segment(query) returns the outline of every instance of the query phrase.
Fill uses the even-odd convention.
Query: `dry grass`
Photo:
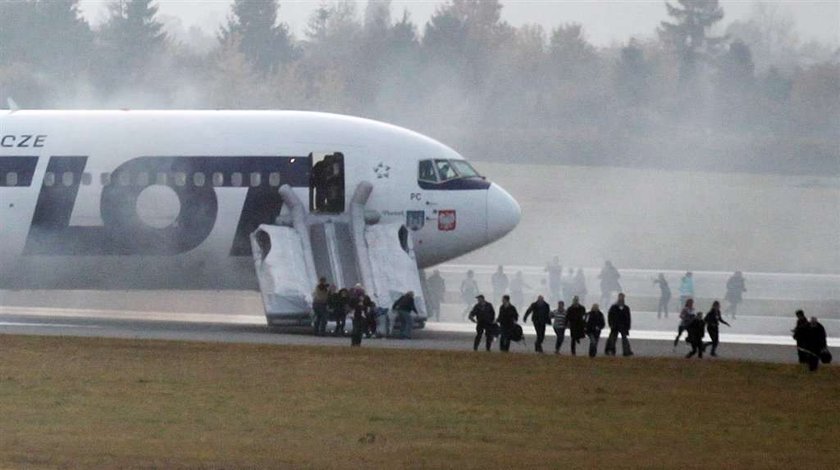
[[[642,359],[598,359],[495,354],[184,343],[175,342],[0,336],[0,467],[126,468],[427,467],[665,467],[836,468],[840,462],[840,368],[828,367],[813,375],[794,365]]]

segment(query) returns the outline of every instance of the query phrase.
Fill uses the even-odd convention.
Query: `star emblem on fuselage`
[[[385,164],[381,162],[372,169],[376,175],[377,179],[389,178],[390,166],[385,165]]]

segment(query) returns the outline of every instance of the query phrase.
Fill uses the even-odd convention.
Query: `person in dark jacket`
[[[399,298],[392,306],[393,311],[397,313],[401,325],[400,336],[401,339],[410,339],[413,325],[413,320],[411,314],[413,311],[416,315],[418,313],[415,304],[413,291],[409,291]]]
[[[492,305],[486,301],[483,295],[479,294],[476,298],[477,302],[473,307],[468,316],[468,319],[476,324],[476,336],[474,340],[474,351],[477,351],[483,334],[485,337],[486,347],[486,351],[490,351],[493,339],[492,334],[492,326],[495,322],[495,311]]]
[[[716,300],[712,303],[712,307],[705,317],[704,321],[711,340],[710,342],[706,343],[704,347],[710,345],[712,347],[710,355],[713,357],[717,356],[716,351],[719,341],[719,324],[723,324],[727,326],[732,326],[723,319],[720,309],[720,302]]]
[[[624,293],[619,293],[617,302],[610,307],[608,314],[608,322],[611,330],[605,348],[605,355],[610,355],[614,356],[616,352],[616,341],[619,334],[622,336],[622,352],[625,357],[633,355],[628,337],[631,326],[631,312],[629,307],[625,303],[625,297]]]
[[[357,347],[361,345],[363,335],[367,329],[367,318],[369,317],[369,313],[373,310],[374,305],[369,296],[365,295],[361,297],[352,297],[350,304],[353,314],[353,321],[351,339],[351,346]]]
[[[364,317],[365,321],[365,328],[364,332],[366,338],[377,337],[377,314],[378,306],[371,300],[369,296],[365,295],[364,300],[369,303],[369,308],[366,308]]]
[[[821,357],[827,350],[827,335],[824,327],[818,321],[816,317],[811,317],[807,329],[806,337],[804,343],[804,348],[807,352],[807,361],[810,371],[816,371],[820,363]]]
[[[808,355],[805,348],[809,324],[803,310],[797,310],[795,313],[797,320],[795,327],[792,331],[796,343],[799,363],[803,364],[808,362]]]
[[[598,303],[592,305],[592,307],[587,316],[585,331],[590,340],[589,351],[589,357],[595,357],[597,353],[597,349],[602,329],[606,326],[604,316],[600,309]]]
[[[500,328],[500,351],[506,352],[510,350],[511,334],[518,320],[518,313],[514,305],[510,304],[510,295],[502,295],[502,303],[499,308],[498,319],[497,318]]]
[[[674,341],[674,348],[676,348],[679,342],[681,336],[686,330],[688,326],[693,320],[695,315],[694,302],[693,298],[689,298],[685,300],[685,304],[680,313],[680,322],[678,326],[678,333]]]
[[[539,295],[536,301],[529,306],[524,315],[524,322],[527,322],[529,315],[533,314],[532,321],[536,331],[537,337],[535,344],[535,351],[538,353],[543,353],[542,344],[544,340],[546,325],[550,324],[551,319],[550,312],[550,307],[542,295]]]
[[[702,313],[698,312],[686,329],[687,331],[687,341],[690,345],[692,349],[685,357],[690,358],[694,356],[694,354],[698,354],[698,358],[702,359],[705,347],[703,343],[703,339],[705,332],[705,323],[703,319]]]
[[[334,336],[345,336],[345,327],[346,317],[349,311],[349,306],[350,298],[348,289],[342,287],[338,292],[331,296],[329,303],[330,304],[333,316],[336,322],[336,326],[333,332]]]
[[[570,338],[572,355],[576,355],[576,346],[585,335],[586,315],[585,307],[582,306],[579,301],[579,297],[575,296],[572,301],[572,305],[567,310],[567,326],[570,331]]]

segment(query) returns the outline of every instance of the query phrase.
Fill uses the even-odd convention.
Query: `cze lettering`
[[[207,238],[214,227],[218,216],[217,188],[234,187],[228,177],[220,186],[177,184],[176,178],[166,178],[164,183],[176,193],[180,203],[179,214],[170,226],[162,228],[147,226],[136,212],[137,200],[141,193],[156,181],[139,182],[133,185],[112,184],[103,187],[100,197],[101,227],[77,227],[69,224],[87,160],[85,156],[51,157],[46,172],[63,175],[69,173],[73,175],[70,185],[42,185],[24,251],[25,255],[71,255],[82,256],[105,255],[174,255],[184,253],[197,247]],[[294,187],[308,187],[310,159],[305,157],[270,157],[139,157],[126,162],[112,172],[112,181],[136,181],[131,175],[241,173],[276,173],[280,175],[279,185],[288,184]],[[248,236],[259,224],[272,222],[279,213],[281,201],[276,187],[268,185],[248,186],[229,256],[248,256],[251,252]]]
[[[39,135],[21,134],[19,135],[4,135],[0,136],[0,147],[9,148],[42,148],[45,146],[47,135]]]

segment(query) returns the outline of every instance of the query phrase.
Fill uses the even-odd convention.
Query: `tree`
[[[715,48],[726,38],[709,36],[710,29],[724,17],[724,13],[717,0],[677,0],[677,6],[665,3],[668,14],[675,22],[662,21],[658,32],[660,39],[668,48],[677,54],[680,62],[680,76],[683,80],[693,78],[697,64],[702,58],[716,55]]]
[[[231,8],[231,13],[226,26],[222,28],[220,35],[220,42],[225,43],[230,42],[233,36],[238,36],[238,47],[248,61],[261,73],[266,73],[276,70],[279,64],[292,60],[296,54],[295,45],[288,26],[284,23],[278,23],[277,15],[279,7],[277,0],[235,0]]]
[[[555,66],[560,74],[569,77],[574,76],[576,72],[590,63],[596,58],[596,52],[594,47],[586,40],[582,25],[578,23],[571,23],[554,28],[552,32],[549,44],[549,53]]]
[[[391,0],[368,0],[364,15],[364,26],[365,32],[369,35],[379,35],[386,34],[391,26]]]
[[[108,61],[112,67],[112,74],[120,74],[126,71],[136,74],[157,55],[163,51],[167,43],[167,37],[163,30],[163,25],[156,18],[158,8],[152,0],[116,0],[108,5],[109,16],[107,21],[100,31],[102,40],[107,52]]]
[[[86,69],[91,57],[93,45],[93,36],[88,24],[81,16],[78,9],[78,0],[30,0],[15,2],[0,2],[0,60],[4,63],[23,62],[34,65],[42,72],[61,74],[63,79],[67,79],[67,74],[77,73]]]
[[[757,68],[762,72],[772,67],[781,68],[787,71],[793,71],[797,65],[800,43],[795,31],[796,26],[792,15],[782,9],[779,5],[762,2],[758,2],[752,7],[749,17],[745,20],[734,21],[727,27],[726,32],[728,36],[744,42],[750,49]]]
[[[649,91],[651,71],[650,66],[644,56],[644,51],[633,38],[628,45],[621,48],[619,60],[616,67],[616,76],[614,86],[620,98],[633,105],[638,105],[643,103],[647,99]]]
[[[427,23],[423,40],[423,47],[428,57],[439,64],[446,65],[459,71],[468,86],[481,84],[488,71],[493,58],[502,44],[513,37],[515,31],[506,23],[501,21],[502,4],[497,0],[451,0],[439,7]]]
[[[743,92],[749,87],[753,85],[755,67],[753,63],[752,56],[750,49],[744,42],[736,39],[729,47],[727,52],[721,56],[718,65],[720,85],[733,91]]]

